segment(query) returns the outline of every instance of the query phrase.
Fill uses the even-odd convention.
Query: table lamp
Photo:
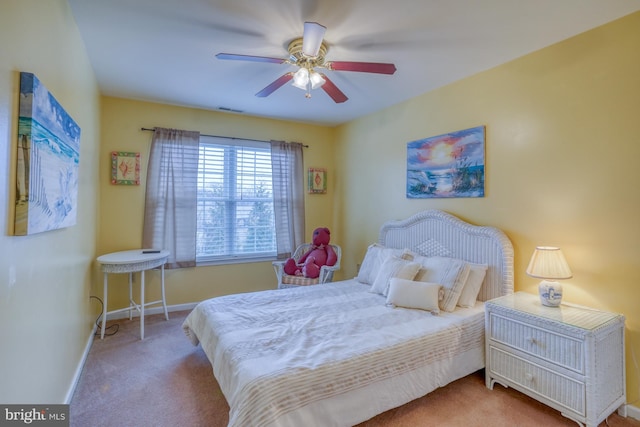
[[[547,246],[538,246],[535,250],[528,266],[526,270],[526,274],[532,277],[544,279],[539,283],[539,294],[541,302],[544,306],[556,307],[560,305],[562,298],[562,286],[557,280],[572,278],[572,273],[560,248]]]

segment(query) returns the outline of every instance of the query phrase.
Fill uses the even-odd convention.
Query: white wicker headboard
[[[445,256],[488,265],[487,273],[478,297],[479,300],[484,301],[514,292],[513,271],[513,247],[507,236],[500,230],[494,227],[478,226],[467,223],[452,215],[440,210],[427,210],[416,214],[404,220],[389,221],[382,225],[379,236],[379,243],[388,247],[399,248],[406,248],[425,256]]]

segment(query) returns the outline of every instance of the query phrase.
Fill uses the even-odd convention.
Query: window
[[[236,261],[245,261],[276,256],[276,236],[274,215],[271,152],[270,143],[202,136],[200,136],[197,195],[197,219],[196,256],[198,262]]]
[[[298,245],[304,241],[304,183],[302,143],[275,141],[266,142],[202,135],[198,132],[173,129],[155,128],[148,162],[142,247],[167,249],[170,253],[166,268],[187,268],[201,264],[264,261],[276,258],[283,259],[289,256]]]

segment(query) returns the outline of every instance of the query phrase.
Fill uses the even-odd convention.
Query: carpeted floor
[[[70,425],[78,427],[125,426],[147,427],[180,426],[222,427],[227,425],[229,408],[213,375],[210,363],[201,348],[192,346],[183,333],[181,325],[188,312],[173,312],[167,322],[162,315],[147,316],[145,322],[145,340],[139,340],[139,323],[137,319],[112,321],[108,325],[119,324],[115,335],[95,339],[70,406]],[[479,426],[504,427],[577,426],[575,422],[563,417],[559,413],[516,391],[497,385],[492,392],[485,387],[483,372],[477,372],[403,406],[386,412],[359,425],[361,427],[410,427],[433,426],[470,427]],[[609,427],[640,427],[640,421],[613,415],[608,418]]]

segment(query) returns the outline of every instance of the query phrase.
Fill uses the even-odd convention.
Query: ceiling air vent
[[[218,107],[219,110],[229,112],[239,113],[243,113],[244,111],[242,110],[234,109],[226,107]]]

